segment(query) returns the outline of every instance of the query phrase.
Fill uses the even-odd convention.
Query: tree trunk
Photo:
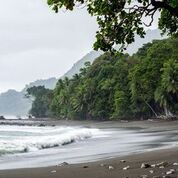
[[[157,113],[156,113],[149,103],[145,101],[146,104],[151,110],[155,115],[157,117],[158,117]]]
[[[166,119],[174,117],[174,116],[168,109],[166,105],[164,107],[165,117]]]

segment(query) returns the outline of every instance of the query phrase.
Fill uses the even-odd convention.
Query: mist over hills
[[[43,79],[37,80],[33,82],[32,82],[25,86],[25,88],[21,91],[24,91],[25,92],[27,88],[29,88],[35,86],[45,86],[45,88],[52,89],[54,89],[57,82],[57,78],[53,77],[48,79]]]
[[[90,61],[91,63],[104,52],[101,51],[92,51],[87,54],[81,59],[74,64],[70,70],[65,73],[62,77],[62,78],[67,77],[71,78],[74,74],[78,73],[81,67],[82,68],[84,66],[85,62]]]
[[[25,88],[21,91],[20,92],[11,89],[6,92],[0,94],[0,115],[9,115],[22,116],[27,115],[29,110],[30,110],[32,102],[28,99],[25,97],[26,91],[26,89],[31,87],[34,86],[43,86],[43,85],[47,88],[52,89],[55,87],[57,80],[56,78],[48,78],[50,79],[42,80],[38,80],[34,82],[32,82],[25,86]]]
[[[157,39],[162,39],[166,37],[167,36],[162,36],[160,35],[160,31],[157,29],[153,30],[147,30],[145,38],[141,38],[138,36],[136,36],[135,41],[134,43],[129,45],[126,51],[126,53],[130,54],[131,55],[137,52],[137,51],[142,45],[152,41],[152,40]],[[74,74],[78,73],[80,69],[81,68],[83,67],[85,62],[90,61],[91,63],[104,52],[100,51],[92,51],[87,54],[81,59],[74,64],[70,70],[65,73],[62,77],[62,78],[67,77],[71,78]],[[116,49],[118,48],[117,46]]]
[[[31,101],[25,98],[24,94],[23,92],[19,92],[15,90],[9,90],[6,92],[1,94],[0,97],[0,115],[16,115],[14,116],[26,115],[31,107]]]
[[[56,78],[48,78],[50,79],[37,80],[26,85],[22,91],[20,92],[11,89],[4,93],[0,94],[0,115],[17,115],[21,116],[27,114],[31,107],[31,101],[24,97],[27,88],[29,88],[33,86],[45,86],[45,87],[50,89],[54,89],[58,79]],[[146,35],[145,38],[141,38],[137,36],[134,43],[128,46],[126,53],[130,54],[131,55],[137,51],[142,45],[152,41],[154,39],[161,39],[166,37],[162,37],[159,30],[148,30]],[[72,68],[67,71],[61,78],[67,77],[71,78],[74,74],[78,73],[81,67],[82,68],[83,67],[85,62],[90,61],[91,63],[104,52],[100,51],[92,51],[87,54],[81,59],[72,66]]]
[[[161,31],[157,29],[153,30],[150,30],[150,29],[146,31],[146,35],[145,38],[141,38],[137,35],[135,39],[135,42],[129,45],[127,48],[126,52],[131,55],[137,52],[137,50],[143,46],[143,44],[145,44],[149,42],[151,42],[155,39],[162,39],[167,37],[166,35],[162,36],[161,35]]]

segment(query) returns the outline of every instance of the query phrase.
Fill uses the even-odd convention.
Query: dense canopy
[[[81,69],[79,74],[74,75],[71,79],[67,78],[58,80],[56,87],[53,91],[44,90],[43,88],[29,89],[29,94],[33,95],[36,99],[33,104],[32,112],[38,116],[34,111],[40,112],[42,111],[34,108],[40,108],[39,104],[43,103],[43,109],[44,116],[54,116],[63,119],[97,119],[101,120],[110,119],[125,119],[159,117],[173,117],[178,114],[178,38],[169,38],[171,39],[160,40],[156,40],[143,46],[137,53],[132,56],[120,54],[111,55],[110,53],[106,53],[98,58],[91,65],[88,61],[83,69]]]

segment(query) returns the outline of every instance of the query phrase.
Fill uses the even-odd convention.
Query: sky
[[[73,64],[87,53],[92,50],[92,45],[95,40],[95,33],[97,29],[97,25],[95,19],[89,16],[85,9],[80,9],[70,12],[61,11],[60,13],[56,14],[49,8],[45,0],[7,0],[9,1],[0,0],[0,22],[1,26],[0,31],[0,92],[3,92],[11,88],[12,89],[20,90],[27,84],[38,79],[44,79],[52,77],[56,77],[58,78],[71,68]]]
[[[0,0],[0,78],[0,93],[10,89],[15,89],[19,91],[23,89],[25,85],[38,79],[46,79],[52,77],[56,77],[58,78],[70,69],[74,63],[80,59],[85,55],[92,50],[92,45],[95,40],[95,33],[97,29],[96,19],[88,15],[86,9],[78,9],[73,12],[61,11],[56,15],[48,6],[46,0],[7,0],[9,1]]]

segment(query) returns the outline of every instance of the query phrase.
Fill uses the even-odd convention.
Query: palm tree
[[[161,106],[165,109],[164,110],[166,117],[172,117],[173,115],[170,111],[171,103],[172,105],[172,100],[178,100],[178,64],[177,60],[171,59],[164,63],[163,67],[161,70],[162,73],[161,78],[161,84],[157,89],[155,93],[155,100],[158,101],[159,101],[160,105]],[[174,97],[175,95],[176,97],[176,98]]]

